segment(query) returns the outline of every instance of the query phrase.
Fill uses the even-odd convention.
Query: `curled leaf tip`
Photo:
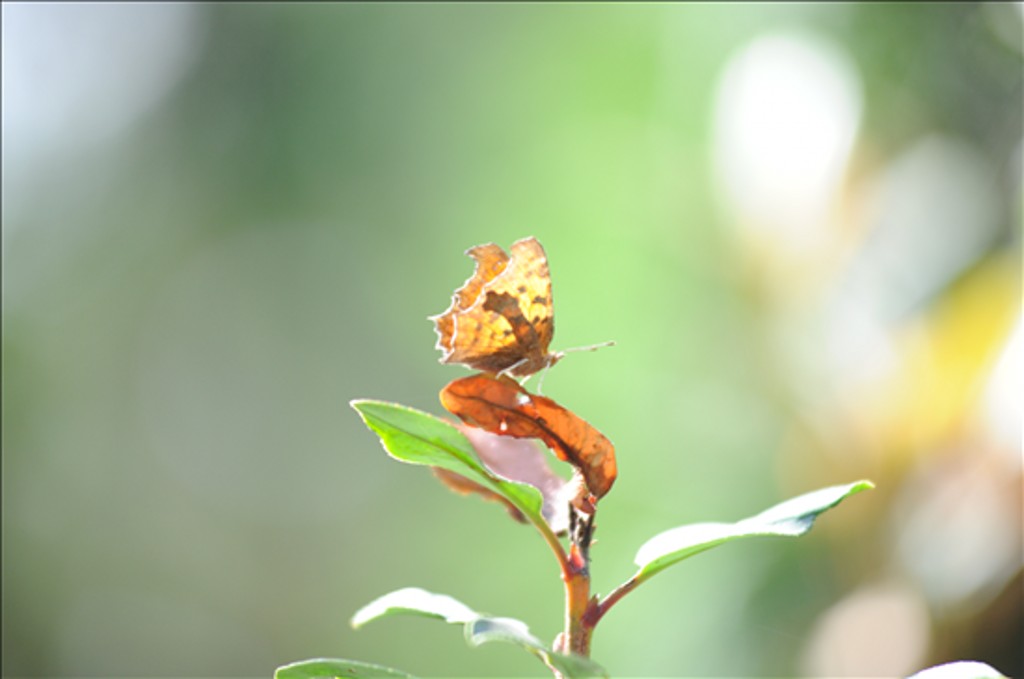
[[[606,437],[584,420],[551,399],[529,393],[513,380],[479,374],[451,381],[441,392],[440,399],[446,409],[467,424],[501,436],[538,439],[550,448],[558,457],[574,466],[584,478],[588,491],[597,498],[604,496],[610,489],[617,476],[617,470],[614,447]]]

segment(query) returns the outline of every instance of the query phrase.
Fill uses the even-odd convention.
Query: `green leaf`
[[[541,651],[546,650],[544,644],[531,634],[527,625],[519,620],[511,618],[489,617],[478,617],[465,626],[465,631],[467,642],[474,647],[495,641],[510,643],[522,646],[532,651]]]
[[[543,523],[541,512],[542,499],[539,491],[531,486],[506,480],[489,471],[478,458],[473,447],[463,434],[450,424],[430,414],[397,404],[370,400],[355,400],[350,403],[371,430],[377,434],[389,455],[398,460],[409,463],[443,468],[461,475],[484,486],[503,497],[524,514],[530,516],[535,522]]]
[[[958,661],[931,667],[913,675],[907,679],[1005,679],[1004,675],[987,664],[974,661]]]
[[[633,578],[638,581],[645,580],[671,565],[711,548],[737,539],[764,536],[780,536],[793,537],[802,535],[810,529],[819,514],[837,505],[846,498],[860,491],[874,487],[870,481],[860,481],[852,484],[829,487],[799,496],[774,506],[755,516],[733,523],[703,523],[686,525],[671,529],[655,536],[642,545],[635,558],[635,564],[641,568]]]
[[[410,587],[395,591],[378,598],[360,609],[352,618],[351,625],[358,629],[370,621],[395,615],[408,614],[441,619],[453,624],[466,623],[477,618],[479,614],[450,596],[431,593],[423,589]]]
[[[385,595],[364,606],[352,618],[352,626],[358,628],[370,621],[386,617],[405,614],[439,619],[452,624],[463,624],[466,641],[473,647],[495,641],[502,641],[520,646],[539,658],[547,665],[558,670],[567,678],[608,677],[601,667],[589,660],[578,656],[557,653],[530,634],[527,624],[515,619],[490,617],[480,614],[450,596],[435,594],[419,588],[405,588]]]
[[[274,675],[275,679],[312,679],[337,678],[390,677],[397,677],[407,679],[416,679],[411,675],[394,669],[372,664],[342,659],[317,658],[291,663],[277,668]]]
[[[465,631],[467,642],[474,647],[494,641],[509,643],[520,646],[538,657],[548,666],[559,671],[562,676],[574,679],[580,678],[597,677],[607,678],[608,674],[603,668],[588,659],[575,655],[567,655],[555,652],[546,646],[530,633],[527,625],[521,621],[509,618],[495,618],[481,617],[466,624]]]

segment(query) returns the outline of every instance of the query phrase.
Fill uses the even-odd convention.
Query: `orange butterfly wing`
[[[455,292],[451,306],[443,313],[433,318],[438,336],[437,348],[443,352],[441,363],[463,363],[471,368],[492,373],[505,371],[522,376],[529,375],[554,363],[560,356],[547,353],[554,331],[550,276],[545,251],[534,237],[513,243],[510,256],[493,243],[477,246],[466,251],[477,263],[473,276]]]

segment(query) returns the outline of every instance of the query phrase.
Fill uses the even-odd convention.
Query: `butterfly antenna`
[[[598,349],[610,346],[614,346],[615,341],[607,341],[602,343],[581,347],[577,347],[564,350],[551,355],[540,376],[537,389],[537,393],[541,395],[543,382],[549,370],[556,361],[564,357],[565,354],[586,351],[594,351]],[[530,376],[526,376],[520,383],[522,387]]]
[[[596,351],[598,349],[615,345],[615,341],[607,341],[601,343],[580,347],[576,347],[563,350],[558,353],[564,354],[568,353]]]

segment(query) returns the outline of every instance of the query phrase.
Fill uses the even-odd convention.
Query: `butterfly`
[[[563,357],[563,352],[548,352],[554,329],[551,283],[546,255],[540,243],[533,236],[514,242],[508,253],[493,243],[478,245],[465,252],[477,262],[474,274],[454,293],[451,305],[445,312],[431,317],[438,335],[437,348],[442,351],[441,363],[458,363],[474,369],[493,374],[505,373],[525,377],[551,366]]]

